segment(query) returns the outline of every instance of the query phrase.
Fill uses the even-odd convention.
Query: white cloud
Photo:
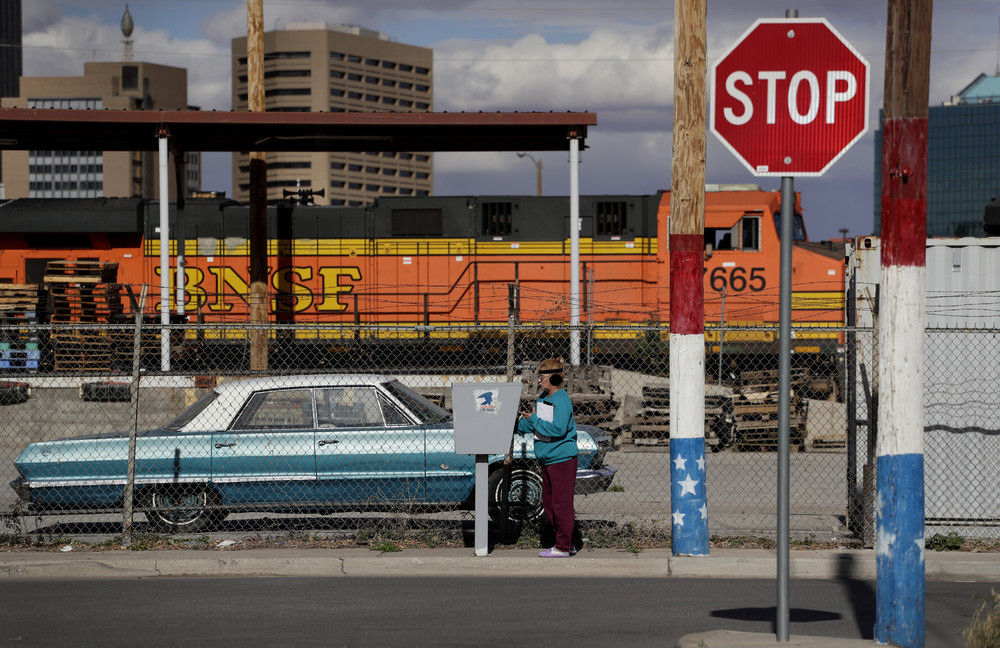
[[[79,76],[83,74],[83,61],[121,61],[123,50],[123,39],[119,26],[102,24],[96,17],[61,16],[43,25],[41,29],[24,33],[24,76]],[[231,104],[229,47],[224,49],[205,39],[187,40],[171,38],[166,30],[146,30],[137,26],[132,35],[135,60],[185,68],[188,73],[188,102],[206,109],[228,110]]]
[[[454,39],[435,44],[435,100],[437,110],[462,111],[489,110],[590,110],[667,108],[672,92],[672,43],[669,26],[663,24],[647,27],[615,26],[597,30],[578,43],[549,43],[540,34],[528,34],[513,42],[484,42]]]

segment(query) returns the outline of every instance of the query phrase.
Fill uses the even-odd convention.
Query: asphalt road
[[[507,646],[590,647],[627,646],[667,648],[685,634],[716,629],[774,633],[775,583],[755,580],[467,577],[343,578],[170,578],[85,581],[8,581],[0,591],[0,643],[12,646],[82,646],[238,646],[242,648],[293,646]],[[874,582],[793,580],[790,589],[790,634],[871,639],[875,605]],[[990,591],[990,583],[931,582],[926,583],[926,648],[952,648],[962,644],[961,633]]]

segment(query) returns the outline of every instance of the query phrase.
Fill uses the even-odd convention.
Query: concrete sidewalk
[[[668,549],[646,550],[637,554],[610,549],[586,549],[569,559],[538,559],[538,550],[498,550],[485,557],[477,557],[471,548],[411,549],[386,554],[363,548],[335,549],[262,549],[240,550],[238,543],[225,548],[136,551],[132,550],[47,552],[33,551],[0,552],[0,580],[43,578],[114,578],[203,576],[210,577],[254,576],[338,577],[385,576],[515,576],[776,579],[776,551],[757,549],[715,549],[705,557],[674,557]],[[875,579],[875,556],[873,550],[791,550],[790,555],[790,576],[803,579]],[[1000,582],[1000,553],[927,552],[926,571],[928,580],[951,580]]]
[[[49,579],[109,579],[175,577],[278,577],[383,577],[387,576],[508,577],[515,576],[548,577],[717,578],[776,579],[776,552],[772,550],[715,549],[706,557],[674,557],[667,549],[649,550],[636,554],[608,549],[586,550],[569,559],[541,559],[537,550],[498,550],[485,557],[476,557],[472,548],[412,549],[383,554],[363,548],[339,549],[240,549],[238,543],[225,548],[130,551],[0,552],[0,580]],[[794,550],[790,552],[790,577],[808,579],[875,579],[875,556],[873,550]],[[1000,582],[1000,553],[927,552],[926,557],[926,579]],[[759,648],[776,645],[775,634],[720,630],[687,635],[676,641],[675,648]],[[869,640],[803,636],[792,636],[782,645],[791,648],[859,648],[875,645]]]

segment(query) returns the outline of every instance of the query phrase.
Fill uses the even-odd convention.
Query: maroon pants
[[[542,466],[542,502],[546,516],[555,529],[555,548],[567,552],[573,548],[572,536],[575,522],[574,497],[576,476],[578,461],[575,457],[563,462]]]

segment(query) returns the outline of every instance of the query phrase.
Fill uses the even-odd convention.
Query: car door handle
[[[339,440],[320,440],[317,444],[321,447],[330,444],[335,444],[339,443]]]
[[[216,443],[214,448],[218,449],[235,446],[236,444],[235,442],[232,442],[228,443]]]

